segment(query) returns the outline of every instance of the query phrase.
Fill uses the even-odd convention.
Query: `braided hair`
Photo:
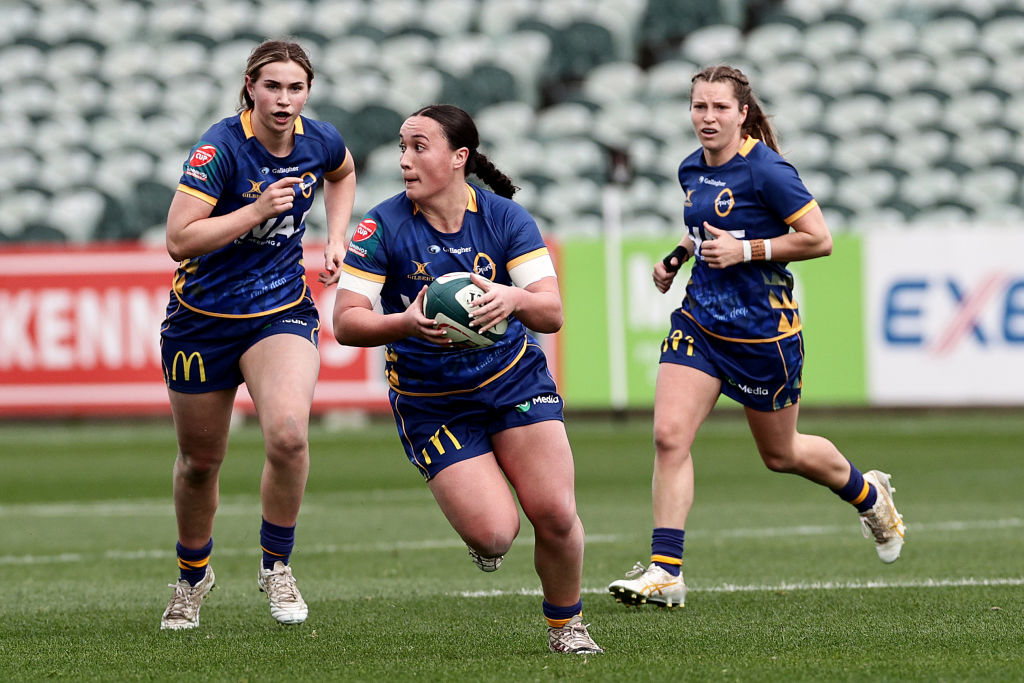
[[[472,172],[497,194],[510,199],[518,189],[510,178],[503,173],[483,154],[478,151],[480,141],[476,126],[469,114],[460,108],[453,105],[443,104],[435,104],[420,109],[411,116],[425,116],[438,122],[449,144],[452,149],[467,148],[469,152],[465,168],[467,175]]]
[[[742,133],[761,140],[776,153],[781,153],[779,147],[776,134],[759,100],[753,92],[748,79],[739,69],[725,65],[706,67],[691,78],[691,97],[693,90],[693,85],[699,80],[710,82],[722,82],[727,81],[732,83],[734,92],[741,109],[745,104],[748,108],[747,115],[742,128]]]

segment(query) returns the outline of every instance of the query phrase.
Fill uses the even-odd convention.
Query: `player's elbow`
[[[526,323],[529,328],[535,332],[547,334],[558,332],[562,327],[564,323],[564,315],[560,306],[557,309],[548,311],[543,315],[534,317]]]
[[[358,307],[351,306],[335,308],[332,319],[334,337],[340,344],[348,346],[366,346],[365,341],[360,333],[361,328],[355,319],[359,316],[354,312]]]
[[[819,256],[823,256],[822,257],[831,255],[833,248],[833,242],[831,234],[827,234],[821,241],[819,245]]]
[[[166,248],[170,256],[175,262],[180,262],[190,257],[184,248],[184,245],[180,244],[177,240],[173,239],[170,233],[166,236]]]

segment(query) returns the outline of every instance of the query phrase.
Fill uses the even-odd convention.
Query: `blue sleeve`
[[[382,243],[383,223],[376,209],[371,209],[357,226],[350,241],[344,261],[345,265],[359,272],[383,278],[387,271],[387,251]]]
[[[509,245],[506,254],[506,268],[523,257],[542,250],[546,252],[547,247],[541,235],[540,230],[535,220],[526,209],[515,203],[510,201],[507,206],[505,226],[508,226]]]
[[[805,207],[815,199],[807,189],[794,166],[780,157],[767,161],[755,176],[755,181],[759,197],[769,209],[781,219],[784,220]]]
[[[195,191],[191,194],[203,195],[212,203],[216,203],[233,174],[235,169],[235,154],[227,136],[223,133],[224,127],[219,124],[208,129],[201,139],[192,148],[183,168],[180,185]]]
[[[326,122],[320,122],[323,130],[325,143],[327,150],[327,160],[325,164],[328,173],[339,170],[346,158],[347,148],[342,136],[335,126]]]

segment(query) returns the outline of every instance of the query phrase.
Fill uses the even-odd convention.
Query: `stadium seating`
[[[430,102],[451,101],[474,113],[481,131],[484,152],[522,188],[519,197],[546,231],[588,235],[600,228],[601,188],[608,180],[610,151],[628,154],[633,181],[622,193],[636,232],[678,232],[681,207],[675,175],[680,160],[697,147],[687,111],[691,75],[705,64],[725,61],[744,68],[773,119],[785,155],[796,165],[836,230],[861,229],[880,222],[1019,221],[1024,201],[1024,11],[1014,0],[363,0],[202,0],[173,4],[108,0],[25,0],[5,9],[0,28],[0,70],[17,84],[17,95],[0,101],[7,132],[0,144],[8,171],[0,181],[0,241],[161,239],[163,215],[189,147],[210,124],[236,110],[245,59],[256,42],[267,36],[294,35],[309,48],[317,73],[308,113],[336,123],[356,157],[361,177],[356,213],[399,190],[395,133],[405,115]],[[323,217],[314,210],[310,228],[323,230]]]

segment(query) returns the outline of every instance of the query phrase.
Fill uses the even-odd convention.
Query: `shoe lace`
[[[175,589],[174,593],[166,611],[165,616],[169,618],[177,618],[190,619],[194,610],[192,598],[193,594],[192,587],[181,583],[167,585]]]
[[[647,571],[647,566],[640,562],[636,562],[634,566],[631,570],[627,571],[625,576],[631,579],[641,575]]]
[[[556,637],[568,650],[572,651],[580,649],[588,649],[597,648],[596,644],[593,640],[588,631],[589,624],[585,624],[578,620],[576,623],[571,623],[556,630]]]
[[[267,589],[277,602],[291,602],[298,603],[300,600],[300,595],[293,575],[291,571],[290,567],[286,566],[282,569],[269,572],[266,576]]]
[[[876,542],[883,543],[898,533],[898,527],[903,518],[891,506],[879,506],[879,510],[871,510],[868,514],[861,516],[860,520],[865,538],[873,537]]]

